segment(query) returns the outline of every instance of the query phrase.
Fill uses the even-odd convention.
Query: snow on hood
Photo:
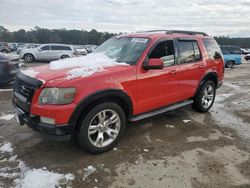
[[[49,68],[51,70],[57,70],[69,68],[73,68],[66,73],[66,79],[71,79],[79,77],[86,77],[98,72],[106,71],[105,70],[106,67],[112,67],[121,65],[126,66],[128,66],[128,64],[118,62],[113,59],[110,58],[103,54],[99,53],[93,53],[95,54],[90,54],[86,56],[70,58],[61,60],[53,61],[50,63]]]
[[[27,69],[25,70],[21,70],[22,73],[30,77],[36,78],[35,77],[40,73],[31,69]]]

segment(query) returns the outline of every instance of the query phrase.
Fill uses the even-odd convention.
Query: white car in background
[[[36,48],[24,49],[22,50],[20,54],[20,58],[25,60],[28,63],[36,61],[49,61],[67,58],[73,57],[74,50],[73,49],[71,45],[55,44],[43,44]]]
[[[84,48],[76,48],[75,50],[75,54],[78,55],[87,55],[88,53],[86,49]]]

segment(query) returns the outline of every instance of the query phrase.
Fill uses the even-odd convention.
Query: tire
[[[70,57],[67,55],[62,55],[60,59],[65,59]]]
[[[227,61],[226,66],[226,68],[233,68],[234,64],[234,62],[232,61]]]
[[[80,130],[77,134],[77,142],[80,147],[87,150],[92,153],[97,154],[109,151],[114,147],[115,147],[118,142],[121,138],[125,130],[126,124],[126,120],[124,112],[120,106],[115,103],[107,102],[108,103],[103,103],[96,106],[91,109],[86,116],[82,119],[81,124]]]
[[[35,60],[34,56],[31,54],[24,54],[23,59],[28,63],[34,62]]]
[[[214,81],[208,80],[202,86],[197,94],[194,99],[194,102],[192,106],[195,111],[201,112],[203,113],[208,111],[212,106],[213,105],[216,94],[216,89]]]
[[[5,53],[7,54],[9,52],[5,49],[4,49],[0,52]]]

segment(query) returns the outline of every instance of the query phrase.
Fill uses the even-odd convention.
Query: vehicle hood
[[[37,51],[37,49],[35,48],[29,48],[25,47],[19,50],[21,50],[21,53],[31,53]]]
[[[48,65],[33,67],[22,71],[22,73],[26,75],[37,79],[43,82],[43,85],[48,86],[52,86],[54,87],[71,80],[88,78],[116,72],[117,71],[121,71],[130,67],[128,64],[115,62],[115,61],[103,56],[94,57],[89,55],[83,57],[71,58],[64,60],[60,60],[52,62]]]
[[[20,58],[16,55],[12,55],[1,53],[0,54],[0,62],[7,62],[12,61],[16,61]]]

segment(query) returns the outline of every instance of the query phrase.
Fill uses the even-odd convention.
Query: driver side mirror
[[[158,58],[152,58],[147,61],[149,62],[146,62],[143,66],[143,68],[146,70],[148,70],[153,69],[151,70],[163,69],[164,65],[164,63],[162,59]]]
[[[38,49],[39,52],[43,50],[39,48]]]

